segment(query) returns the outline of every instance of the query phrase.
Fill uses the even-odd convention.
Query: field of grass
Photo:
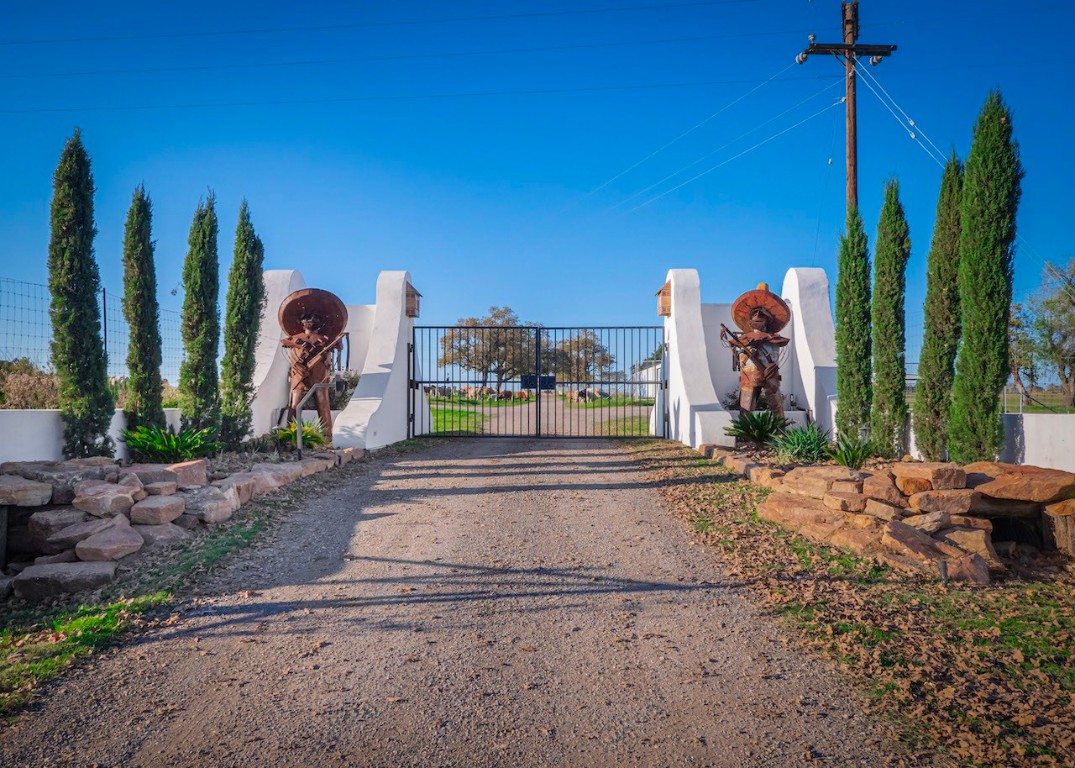
[[[500,408],[527,405],[529,401],[516,399],[508,400],[467,398],[461,395],[454,395],[450,397],[426,397],[431,408],[450,406],[461,406],[487,408]]]
[[[489,416],[478,411],[461,408],[432,407],[430,411],[432,419],[432,434],[470,434],[480,432],[483,424],[488,420]]]
[[[1002,396],[1002,409],[1008,413],[1075,413],[1075,409],[1067,405],[1060,393],[1033,392],[1029,398],[1022,397],[1019,393],[1005,392]]]
[[[612,420],[600,426],[602,433],[616,437],[631,437],[646,436],[650,434],[649,429],[649,418],[645,416],[635,416],[621,419]]]

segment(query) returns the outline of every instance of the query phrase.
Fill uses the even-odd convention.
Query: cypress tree
[[[885,194],[879,221],[874,258],[874,287],[872,311],[873,394],[871,408],[871,439],[876,449],[884,455],[895,456],[903,450],[905,429],[908,413],[905,395],[905,298],[906,270],[911,248],[908,225],[899,197],[898,182],[894,179],[885,184]]]
[[[266,300],[263,276],[264,247],[252,224],[246,200],[242,200],[235,240],[234,258],[229,273],[225,312],[224,345],[221,380],[221,441],[228,447],[237,447],[251,431],[251,403],[254,392],[253,379],[255,364],[255,351],[262,313]]]
[[[958,279],[960,227],[960,206],[963,182],[963,166],[953,152],[946,165],[943,173],[931,246],[928,256],[927,290],[924,308],[924,336],[912,416],[916,445],[926,461],[939,461],[945,459],[948,440],[948,422],[951,405],[953,376],[961,329]]]
[[[180,370],[179,398],[183,429],[211,429],[214,439],[219,432],[219,409],[217,355],[220,334],[218,309],[219,271],[217,244],[218,228],[214,195],[210,192],[206,203],[199,201],[190,231],[182,276],[185,295],[181,313],[181,329],[184,348],[184,358]]]
[[[868,424],[872,397],[871,376],[871,298],[868,245],[861,218],[857,210],[853,209],[848,212],[846,232],[840,239],[836,301],[837,408],[836,420],[838,432],[853,437],[857,436],[860,428]]]
[[[958,277],[962,325],[962,343],[956,362],[949,432],[949,452],[952,460],[962,463],[996,459],[1003,442],[1000,395],[1009,375],[1008,338],[1012,292],[1014,242],[1022,172],[1017,141],[1013,139],[1011,116],[998,91],[990,92],[975,125],[971,149],[967,159],[961,205],[961,227]]]
[[[99,271],[94,258],[93,239],[96,233],[93,212],[93,183],[90,159],[82,143],[78,129],[62,150],[54,176],[50,215],[51,231],[47,260],[53,334],[51,354],[58,381],[59,406],[64,423],[64,455],[69,458],[113,455],[113,443],[107,432],[114,412],[114,399],[108,387],[106,353],[101,335],[101,318],[98,297],[100,290]]]
[[[152,204],[142,184],[134,190],[126,222],[123,253],[124,281],[123,313],[130,330],[127,364],[130,375],[128,403],[125,412],[128,429],[135,429],[138,425],[165,427],[165,416],[163,408],[161,371],[162,351],[154,258],[154,244],[151,238]]]

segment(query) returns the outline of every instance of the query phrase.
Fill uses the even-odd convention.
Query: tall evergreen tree
[[[836,419],[838,432],[854,437],[868,423],[872,396],[871,373],[871,297],[868,242],[858,210],[852,209],[848,214],[846,232],[841,238],[840,243],[836,297],[836,325],[837,391],[838,402]]]
[[[180,371],[179,396],[183,429],[210,429],[215,438],[219,431],[219,404],[217,358],[220,331],[218,310],[219,270],[217,243],[218,227],[214,195],[210,192],[207,201],[198,203],[188,239],[189,249],[185,259],[182,276],[185,293],[181,314],[181,328],[185,354]]]
[[[246,200],[242,200],[235,240],[234,258],[229,273],[225,313],[224,346],[221,380],[221,440],[226,446],[235,447],[245,439],[251,429],[251,403],[254,392],[253,377],[255,366],[255,352],[261,317],[266,300],[263,272],[264,248],[252,225]]]
[[[903,206],[900,202],[898,181],[894,179],[885,184],[884,200],[879,220],[874,259],[874,282],[872,310],[873,395],[871,407],[871,439],[878,452],[892,456],[897,455],[904,450],[904,435],[908,413],[905,395],[906,378],[905,367],[905,303],[906,269],[912,247]]]
[[[162,382],[161,375],[162,349],[154,258],[154,244],[151,237],[152,205],[143,185],[139,185],[134,191],[126,222],[123,253],[124,283],[123,311],[130,330],[127,364],[130,375],[128,400],[125,410],[128,430],[141,425],[163,428],[166,424],[162,401]]]
[[[924,338],[919,364],[912,419],[917,447],[926,461],[940,461],[946,457],[955,360],[958,349],[961,329],[958,277],[960,227],[960,206],[963,182],[963,165],[953,152],[944,168],[927,268],[927,290],[924,307]]]
[[[960,463],[996,459],[1003,442],[1000,395],[1009,374],[1008,346],[1016,221],[1022,175],[1018,145],[1013,137],[1011,116],[998,91],[990,92],[975,125],[971,149],[966,164],[961,209],[960,251],[958,277],[962,320],[962,342],[956,363],[949,431],[949,451],[951,459]]]
[[[78,129],[62,150],[54,176],[50,215],[51,233],[47,259],[53,333],[51,347],[52,363],[57,374],[61,416],[64,422],[64,455],[70,458],[113,455],[113,446],[108,431],[114,411],[114,399],[108,387],[106,353],[101,335],[101,318],[98,297],[100,290],[99,271],[94,258],[93,239],[96,233],[93,212],[93,183],[90,159],[82,143]]]

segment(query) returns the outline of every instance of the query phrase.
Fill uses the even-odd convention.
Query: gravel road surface
[[[7,766],[336,766],[694,766],[879,765],[883,746],[857,695],[823,662],[803,654],[747,601],[741,586],[722,578],[719,563],[667,513],[648,479],[617,444],[606,441],[495,440],[447,440],[421,452],[373,459],[351,480],[293,515],[267,544],[242,554],[204,586],[173,624],[152,630],[45,687],[29,712],[1,727],[0,764]]]

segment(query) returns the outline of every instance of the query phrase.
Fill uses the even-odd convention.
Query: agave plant
[[[142,425],[132,430],[122,430],[121,440],[127,444],[132,460],[154,463],[170,463],[190,460],[202,456],[210,455],[219,451],[219,445],[211,440],[212,430],[208,428],[185,430],[178,433],[166,428]]]
[[[757,412],[742,411],[737,419],[729,426],[725,428],[725,433],[733,438],[753,444],[756,448],[760,449],[770,444],[777,435],[781,434],[789,422],[770,411],[766,410]]]
[[[816,424],[811,424],[804,427],[795,427],[786,430],[772,439],[772,445],[776,452],[777,461],[782,464],[791,463],[817,463],[828,457],[829,444],[830,440],[828,432]]]
[[[302,420],[301,425],[303,446],[311,448],[321,447],[325,445],[324,427],[320,417],[310,420]],[[296,446],[296,432],[298,428],[296,420],[292,420],[289,424],[272,430],[270,437],[279,449],[286,449]]]
[[[867,438],[861,437],[852,438],[847,435],[840,435],[833,448],[828,451],[828,455],[839,464],[852,469],[860,469],[873,454],[875,449]]]

